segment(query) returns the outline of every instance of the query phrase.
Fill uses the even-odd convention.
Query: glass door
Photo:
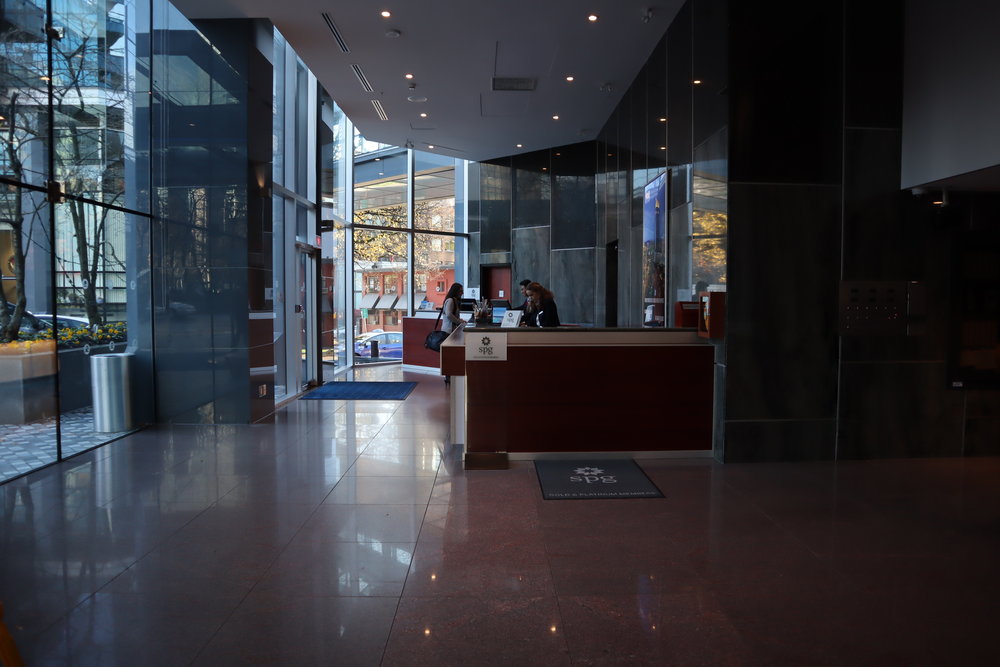
[[[300,359],[299,368],[299,388],[316,385],[318,373],[316,335],[317,328],[316,313],[316,255],[314,250],[300,247],[298,251],[297,274],[297,299],[294,307],[296,320],[297,338]]]

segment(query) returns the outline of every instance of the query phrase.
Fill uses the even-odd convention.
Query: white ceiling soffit
[[[482,160],[594,139],[682,5],[682,0],[663,0],[655,4],[640,0],[397,0],[393,2],[294,0],[172,0],[188,18],[269,18],[367,139],[399,146],[411,141],[416,148],[467,159]],[[359,69],[373,91],[367,92],[359,80]],[[599,17],[595,23],[587,20],[591,12]],[[389,19],[379,15],[384,9],[392,13]]]

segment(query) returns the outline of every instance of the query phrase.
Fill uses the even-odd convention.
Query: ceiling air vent
[[[362,86],[365,91],[370,92],[375,92],[364,73],[360,66],[356,64],[351,64],[351,67]]]
[[[384,109],[379,100],[370,100],[379,118],[383,121],[387,121],[388,119],[387,115]]]
[[[526,77],[494,77],[492,80],[492,89],[495,91],[534,91],[537,84],[537,79]]]
[[[320,14],[337,42],[341,50],[345,53],[350,53],[350,50],[338,29],[331,16],[324,11]]]

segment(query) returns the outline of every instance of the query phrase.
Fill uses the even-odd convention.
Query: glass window
[[[407,248],[408,233],[399,231],[360,229],[354,229],[353,234],[354,251],[353,264],[355,276],[362,275],[361,283],[367,286],[395,281],[399,286],[401,276],[405,275],[408,263]],[[363,294],[355,294],[354,337],[393,327],[397,331],[401,330],[401,321],[386,308],[393,306],[396,300],[393,296],[378,296],[378,290],[371,290]],[[366,363],[362,357],[355,356],[355,363]]]
[[[285,110],[285,96],[286,90],[285,61],[286,43],[282,35],[275,29],[273,50],[274,56],[273,79],[273,125],[272,130],[273,140],[272,151],[273,179],[275,183],[284,184],[286,180],[284,176],[285,132],[286,117]]]
[[[377,151],[356,156],[354,166],[355,181],[354,186],[354,223],[381,227],[408,228],[407,185],[407,150],[375,144],[381,148]]]

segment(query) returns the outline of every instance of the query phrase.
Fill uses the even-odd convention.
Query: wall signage
[[[466,361],[507,361],[507,334],[494,332],[486,333],[478,333],[473,329],[465,331],[465,344],[466,348],[465,355]]]

